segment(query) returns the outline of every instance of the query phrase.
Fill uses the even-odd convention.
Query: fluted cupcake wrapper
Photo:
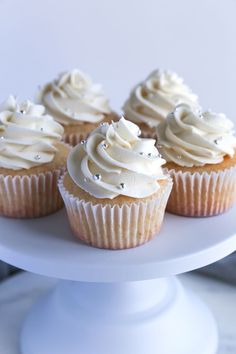
[[[228,210],[236,201],[236,167],[231,167],[231,168],[215,172],[192,173],[179,171],[178,172],[173,169],[167,171],[173,179],[173,187],[167,205],[167,211],[173,213],[186,216],[193,216],[197,217],[210,216],[220,214]]]
[[[89,134],[90,133],[64,133],[63,137],[63,141],[67,144],[68,144],[72,146],[76,146],[82,140],[86,140]]]
[[[125,204],[121,206],[117,205],[103,204],[98,203],[94,205],[90,202],[86,202],[75,197],[66,190],[63,184],[63,176],[59,181],[59,188],[65,204],[71,228],[76,237],[95,247],[109,249],[125,249],[135,247],[143,244],[152,239],[160,230],[162,223],[165,209],[172,185],[171,181],[165,186],[159,198],[149,200],[145,202],[136,200],[131,204]]]
[[[63,205],[63,201],[61,197],[57,186],[59,177],[65,172],[65,167],[54,171],[46,171],[48,172],[32,175],[24,175],[8,176],[0,175],[0,215],[19,218],[29,218],[38,217],[50,214],[60,209]]]

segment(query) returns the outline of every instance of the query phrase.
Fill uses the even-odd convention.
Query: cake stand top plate
[[[142,246],[132,249],[121,251],[106,250],[94,248],[79,241],[71,234],[65,210],[60,211],[47,217],[27,220],[0,218],[0,259],[25,270],[44,275],[68,280],[102,282],[131,281],[143,280],[173,275],[199,268],[214,262],[226,256],[236,250],[236,206],[228,212],[219,216],[207,218],[189,218],[166,214],[161,232],[154,240]]]

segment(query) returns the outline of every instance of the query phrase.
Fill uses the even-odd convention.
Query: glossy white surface
[[[33,303],[41,296],[58,282],[53,279],[35,275],[28,273],[24,273],[11,278],[0,285],[0,353],[9,354],[20,354],[19,349],[19,338],[23,320]],[[236,328],[235,324],[236,312],[235,302],[236,288],[233,286],[194,274],[187,274],[178,277],[182,283],[202,298],[208,305],[216,318],[219,329],[219,349],[217,354],[234,354],[236,351]]]
[[[227,213],[216,217],[206,218],[185,218],[169,214],[165,215],[164,225],[159,235],[152,241],[143,246],[123,251],[114,251],[98,249],[88,246],[74,238],[69,228],[67,218],[64,210],[47,217],[30,220],[21,220],[5,218],[0,219],[1,226],[0,235],[0,258],[5,261],[20,268],[36,273],[63,279],[84,281],[107,282],[142,280],[172,275],[181,273],[204,266],[224,257],[236,250],[236,206]]]

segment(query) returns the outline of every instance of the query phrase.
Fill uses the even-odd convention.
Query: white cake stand
[[[32,272],[63,279],[55,288],[34,305],[26,319],[22,330],[21,341],[21,350],[23,354],[187,354],[212,354],[217,352],[217,329],[212,315],[203,303],[189,291],[185,291],[174,275],[204,266],[224,257],[236,249],[236,206],[226,214],[216,217],[197,219],[166,215],[161,233],[155,240],[138,248],[122,251],[111,251],[92,248],[76,240],[71,234],[64,210],[45,218],[30,220],[16,220],[0,218],[0,258],[13,265]]]

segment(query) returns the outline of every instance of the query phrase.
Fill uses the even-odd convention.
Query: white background
[[[0,98],[1,102],[10,92],[24,98],[34,98],[37,86],[55,77],[60,71],[77,67],[91,75],[94,80],[103,84],[105,92],[110,96],[112,107],[119,110],[131,87],[146,76],[149,72],[158,67],[172,69],[184,77],[186,81],[199,96],[203,107],[225,112],[232,119],[236,121],[235,108],[236,56],[236,0],[136,0],[37,0],[0,0]]]

